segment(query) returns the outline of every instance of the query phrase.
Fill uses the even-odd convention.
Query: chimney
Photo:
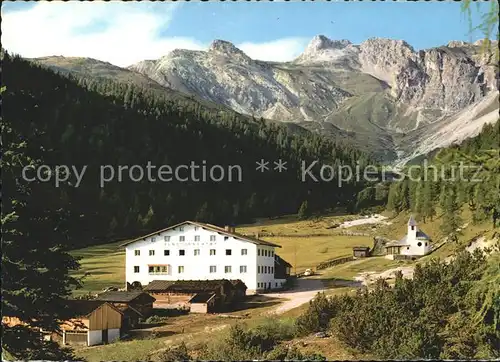
[[[255,238],[258,239],[259,237],[259,232],[256,232],[255,234]]]
[[[235,231],[235,227],[233,226],[226,225],[225,227],[225,231],[229,232],[230,233],[234,233]]]

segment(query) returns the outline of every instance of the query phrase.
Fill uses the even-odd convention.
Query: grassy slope
[[[314,220],[300,220],[294,215],[275,220],[264,220],[252,225],[243,225],[237,228],[238,232],[249,235],[259,233],[272,236],[265,236],[261,238],[276,243],[283,247],[276,252],[282,257],[293,265],[298,274],[308,268],[313,268],[320,262],[336,257],[351,254],[353,246],[373,246],[373,236],[383,236],[393,239],[401,239],[406,233],[406,223],[410,214],[403,213],[391,219],[392,225],[379,225],[375,228],[371,225],[362,225],[346,229],[353,232],[365,233],[372,236],[355,236],[339,235],[339,229],[329,228],[334,224],[358,217],[353,215],[337,215],[327,216]],[[81,258],[82,268],[78,275],[89,273],[83,288],[75,293],[80,294],[91,292],[97,292],[108,286],[124,287],[124,251],[119,246],[120,242],[90,247],[76,251],[72,254]],[[326,279],[336,276],[341,277],[351,277],[362,271],[380,271],[395,264],[383,258],[372,258],[361,262],[361,264],[348,264],[324,271]],[[420,227],[438,243],[444,236],[440,230],[441,220],[439,216],[433,220],[418,223]],[[461,240],[466,241],[491,228],[490,224],[487,222],[479,225],[470,224],[464,228]],[[432,256],[446,257],[453,253],[455,246],[450,244],[446,244],[435,252]],[[470,213],[465,210],[462,216],[463,220],[470,220]]]
[[[354,215],[333,215],[314,220],[299,221],[295,216],[289,216],[276,220],[261,220],[257,224],[240,226],[237,230],[242,233],[253,234],[257,232],[276,235],[265,239],[279,243],[284,246],[278,253],[293,263],[294,244],[297,244],[298,271],[306,265],[314,264],[337,255],[349,253],[352,245],[371,245],[372,237],[354,237],[335,235],[339,231],[328,227],[336,223],[359,217]],[[189,348],[197,348],[202,343],[207,341],[207,334],[213,332],[226,333],[218,328],[240,322],[238,319],[227,319],[209,315],[171,317],[163,328],[166,334],[154,339],[123,341],[103,346],[98,346],[76,349],[77,355],[90,361],[107,360],[147,360],[152,352],[185,341]],[[114,285],[122,287],[124,282],[124,253],[118,246],[119,242],[91,247],[75,251],[74,255],[82,257],[82,272],[90,272],[84,289],[77,292],[97,291],[106,286]],[[379,257],[371,257],[336,266],[325,270],[315,277],[323,279],[328,290],[326,294],[338,294],[354,292],[353,287],[338,284],[339,281],[349,281],[360,272],[373,271],[381,271],[401,265],[411,265],[413,262],[398,262]],[[291,341],[304,351],[318,351],[329,359],[366,359],[366,356],[355,355],[331,339],[308,338]],[[364,232],[373,235],[381,235],[397,239],[405,234],[409,214],[401,214],[391,219],[392,225],[380,225],[373,229],[371,224],[349,228],[350,231]],[[273,309],[278,301],[263,302],[253,308],[230,313],[238,315],[248,314],[245,321],[249,326],[258,324],[268,317],[267,313]],[[421,228],[436,240],[443,238],[440,229],[440,217],[420,224]],[[490,223],[478,225],[469,225],[463,231],[461,242],[465,243],[480,232],[489,232]],[[306,304],[282,314],[279,319],[295,318],[307,308]],[[431,256],[445,257],[453,253],[454,245],[446,245]],[[304,236],[310,234],[326,234],[322,236],[310,237],[295,237],[290,235]],[[469,218],[468,212],[464,211],[463,216],[464,220]]]

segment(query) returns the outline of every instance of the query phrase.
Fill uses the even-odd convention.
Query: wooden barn
[[[111,304],[105,302],[94,300],[72,300],[68,302],[68,306],[74,317],[61,323],[60,327],[62,331],[62,344],[67,345],[72,345],[79,344],[89,346],[109,343],[119,339],[123,316],[122,312]]]
[[[246,291],[246,285],[241,281],[233,283],[225,279],[220,280],[188,280],[170,281],[154,280],[143,289],[152,295],[156,300],[155,306],[159,307],[163,307],[175,305],[189,305],[194,297],[199,294],[204,297],[210,294],[214,295],[209,304],[212,310],[222,309],[241,299]],[[200,295],[199,299],[194,299],[195,301],[203,299]],[[206,302],[210,302],[207,298]]]
[[[39,331],[45,340],[50,340],[58,342],[64,345],[77,345],[90,346],[109,343],[119,339],[123,316],[122,312],[109,303],[93,300],[67,300],[67,307],[71,317],[66,320],[60,322],[60,330],[51,332],[49,331]],[[11,326],[28,324],[22,322],[16,317],[2,316],[2,322]]]
[[[123,324],[123,328],[134,328],[139,322],[139,318],[145,318],[151,314],[155,300],[155,298],[148,294],[142,291],[108,291],[98,295],[96,299],[102,302],[107,302],[111,304],[122,312],[124,317]]]

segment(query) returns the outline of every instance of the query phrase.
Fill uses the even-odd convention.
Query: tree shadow
[[[272,306],[277,305],[283,302],[283,298],[271,297],[263,295],[253,295],[251,296],[247,296],[246,300],[233,305],[231,309],[233,312],[253,309],[269,307]]]

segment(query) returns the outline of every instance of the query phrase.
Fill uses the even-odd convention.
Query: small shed
[[[193,296],[189,301],[190,305],[190,313],[212,313],[215,309],[215,305],[216,297],[215,293],[198,293]]]
[[[120,338],[120,330],[122,326],[122,312],[109,303],[93,300],[68,300],[68,307],[74,317],[61,323],[62,337],[62,344],[67,345],[83,345],[90,346],[112,342]]]
[[[109,303],[93,300],[67,300],[66,306],[68,319],[59,322],[60,331],[44,331],[37,328],[44,340],[50,340],[58,342],[64,345],[77,345],[90,346],[109,343],[119,339],[123,316],[122,312]],[[29,326],[27,323],[23,322],[17,317],[13,317],[2,315],[2,324],[6,324],[11,327],[19,325]]]
[[[356,258],[368,257],[370,254],[370,247],[362,246],[357,246],[352,248],[353,250],[353,256]]]

